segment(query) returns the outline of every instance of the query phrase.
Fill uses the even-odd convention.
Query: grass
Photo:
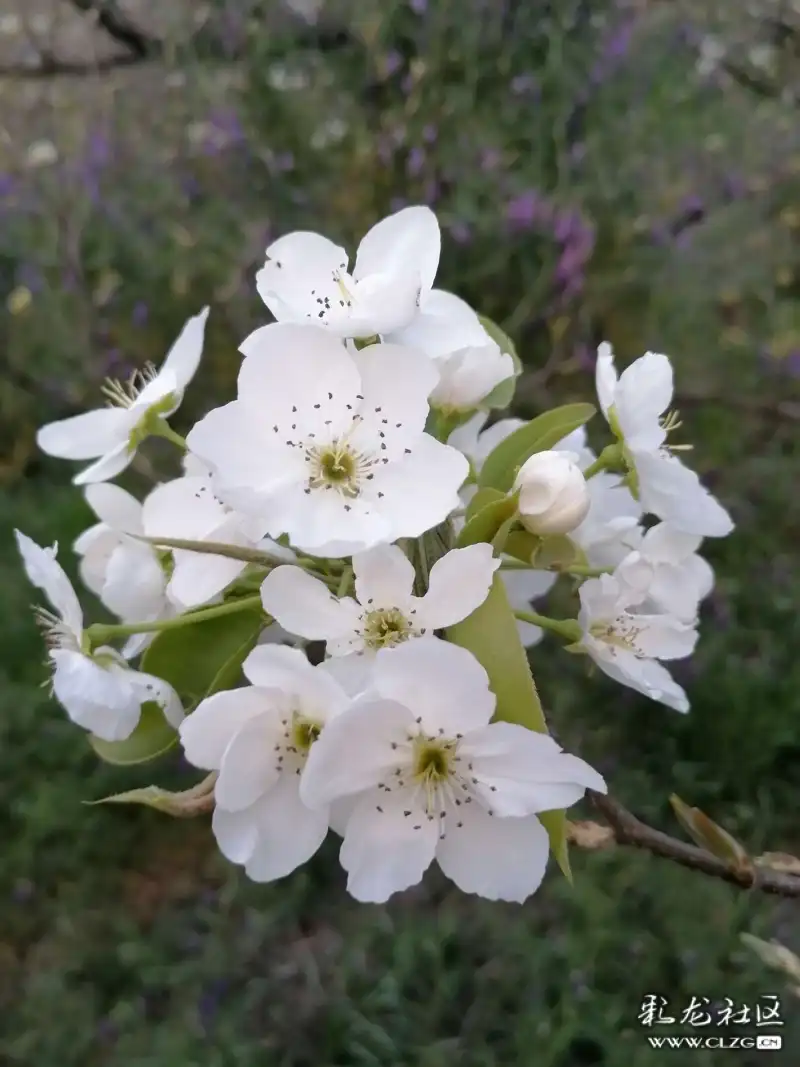
[[[525,57],[525,26],[516,26],[519,49],[485,32],[486,70],[504,55],[503,85],[483,75],[479,108],[436,69],[413,95],[384,78],[377,113],[359,101],[343,144],[305,156],[301,117],[320,125],[319,87],[341,107],[418,28],[405,5],[395,4],[374,39],[366,70],[344,56],[283,50],[290,63],[324,65],[325,77],[271,111],[261,39],[252,42],[245,69],[248,141],[153,172],[156,148],[103,164],[99,201],[77,189],[79,272],[71,282],[48,216],[14,207],[0,244],[5,295],[29,287],[32,305],[0,324],[6,345],[1,380],[5,492],[0,503],[0,531],[20,527],[40,542],[67,545],[91,520],[63,465],[36,458],[30,440],[36,423],[80,409],[104,372],[161,355],[182,319],[209,298],[215,305],[207,374],[214,396],[227,394],[236,365],[235,341],[263,317],[250,289],[265,224],[278,233],[302,222],[348,240],[387,208],[393,195],[421,196],[424,176],[408,174],[409,152],[420,141],[441,188],[437,207],[449,234],[442,281],[515,325],[529,369],[519,400],[523,413],[591,394],[585,351],[606,335],[626,359],[650,345],[675,354],[687,437],[697,445],[697,463],[737,519],[735,536],[707,547],[718,576],[697,655],[679,672],[694,705],[685,719],[597,677],[587,682],[584,664],[539,645],[531,662],[560,733],[607,774],[616,794],[644,817],[675,832],[667,798],[672,791],[719,820],[753,850],[797,851],[800,715],[797,385],[789,373],[794,333],[797,187],[779,105],[759,105],[733,87],[687,90],[692,67],[676,54],[670,26],[646,24],[624,69],[596,88],[586,120],[583,173],[568,171],[559,144],[523,151],[534,119],[542,137],[573,111],[585,62],[584,44],[566,53],[562,84],[544,58],[545,102],[535,106],[507,90]],[[777,992],[784,1001],[784,1062],[797,1062],[800,1028],[789,990],[740,944],[745,931],[800,949],[795,907],[737,891],[636,853],[574,853],[574,888],[552,870],[542,891],[522,909],[455,894],[436,874],[383,907],[358,906],[346,897],[332,842],[308,867],[274,886],[252,886],[216,854],[206,821],[172,822],[154,813],[82,804],[137,784],[193,781],[179,761],[120,773],[100,764],[41,686],[43,653],[12,539],[0,536],[0,1065],[27,1067],[274,1064],[278,1067],[489,1067],[651,1067],[664,1062],[636,1021],[645,994],[663,994],[680,1012],[694,996],[751,1003]],[[592,231],[592,252],[564,294],[555,212],[578,212]],[[658,240],[657,230],[682,210],[687,183],[707,214],[680,239]],[[532,187],[547,208],[536,226],[507,221],[505,205]],[[447,3],[437,10],[437,42],[472,57],[478,43],[459,37]],[[755,1052],[693,1051],[696,1064],[760,1063]],[[404,131],[390,165],[373,159],[376,121],[384,134]],[[451,103],[457,115],[438,142],[424,141],[431,114]],[[728,201],[719,182],[735,165],[756,193]],[[470,155],[478,143],[506,154],[502,167],[481,170]],[[50,174],[25,194],[45,197],[58,185]],[[766,189],[761,142],[776,146]],[[208,398],[196,387],[187,411],[201,411]],[[292,170],[277,159],[289,144],[296,155]],[[713,134],[729,148],[702,149]],[[505,108],[495,130],[493,100]],[[475,142],[459,143],[461,123]],[[145,134],[131,126],[128,147]]]

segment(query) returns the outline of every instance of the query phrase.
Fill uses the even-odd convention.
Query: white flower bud
[[[574,453],[555,451],[543,451],[533,455],[522,465],[515,482],[515,489],[519,491],[519,509],[521,522],[531,532],[540,535],[565,534],[575,529],[586,517],[590,504],[589,490],[584,477],[576,462],[578,458]]]

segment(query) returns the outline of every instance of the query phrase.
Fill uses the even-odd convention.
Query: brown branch
[[[111,38],[124,46],[137,59],[149,58],[160,53],[162,45],[158,39],[150,36],[107,0],[66,0],[72,7],[85,14],[93,14],[99,27]]]
[[[756,865],[750,869],[734,867],[703,849],[675,838],[644,823],[612,797],[590,791],[589,795],[594,805],[607,821],[617,844],[634,847],[669,860],[680,865],[745,889],[755,889],[768,894],[791,898],[800,897],[800,877],[772,868],[768,864]],[[580,834],[574,837],[576,844],[581,845]]]
[[[102,73],[118,68],[130,66],[142,62],[144,58],[136,54],[128,53],[82,63],[76,62],[62,61],[51,55],[44,53],[39,56],[39,63],[35,66],[0,65],[0,76],[22,80],[45,78],[53,76],[80,77],[97,73]]]

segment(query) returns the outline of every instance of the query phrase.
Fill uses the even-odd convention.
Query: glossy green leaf
[[[541,546],[541,538],[525,529],[519,529],[512,532],[507,539],[504,548],[505,553],[522,562],[532,564]]]
[[[178,737],[177,731],[166,720],[160,707],[155,702],[146,702],[142,707],[140,720],[134,732],[125,741],[109,742],[89,734],[89,742],[98,756],[108,763],[123,766],[133,765],[149,761],[167,752],[177,743]]]
[[[229,615],[210,619],[158,634],[143,656],[142,669],[167,681],[176,689],[188,711],[205,697],[221,689],[233,686],[237,681],[242,663],[253,647],[266,622],[260,609],[254,608]]]
[[[189,789],[177,792],[173,792],[156,786],[148,786],[109,796],[89,803],[90,805],[109,804],[130,804],[147,806],[178,818],[191,818],[211,811],[214,803],[214,786],[217,776],[217,772],[212,772],[202,781]]]
[[[471,651],[487,671],[497,702],[495,719],[518,724],[537,732],[547,733],[546,721],[525,650],[520,641],[515,618],[507,597],[504,585],[499,575],[495,575],[489,596],[470,616],[447,630],[447,639]],[[566,819],[563,811],[553,811],[540,816],[548,831],[552,850],[564,874],[571,879],[566,836]]]
[[[478,510],[466,523],[459,535],[457,542],[457,547],[463,547],[482,542],[493,542],[501,529],[507,524],[506,534],[517,513],[517,498],[515,494],[509,496],[502,496],[492,500]]]
[[[502,352],[510,354],[514,362],[516,375],[520,373],[522,369],[522,364],[513,341],[500,326],[487,316],[478,315],[479,321],[490,337],[500,348]]]
[[[466,509],[465,518],[468,521],[488,504],[500,500],[505,499],[506,494],[494,489],[489,487],[478,489],[470,500]]]
[[[575,403],[556,408],[537,417],[515,431],[497,445],[484,462],[478,476],[478,482],[481,487],[490,486],[504,492],[511,490],[518,470],[531,455],[552,448],[571,432],[583,425],[596,413],[595,407],[587,403]]]

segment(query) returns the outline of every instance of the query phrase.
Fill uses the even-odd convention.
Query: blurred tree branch
[[[770,864],[770,853],[748,866],[735,866],[701,848],[673,837],[642,822],[618,801],[609,796],[589,791],[590,800],[608,823],[607,828],[591,823],[575,823],[570,826],[570,840],[579,847],[590,849],[600,849],[616,844],[637,848],[680,865],[745,889],[752,889],[773,895],[790,898],[800,898],[800,877]]]
[[[121,12],[111,0],[66,0],[72,7],[85,14],[92,14],[96,19],[97,25],[107,33],[112,39],[126,47],[131,54],[127,60],[144,59],[160,53],[162,45],[158,39],[150,36]]]

